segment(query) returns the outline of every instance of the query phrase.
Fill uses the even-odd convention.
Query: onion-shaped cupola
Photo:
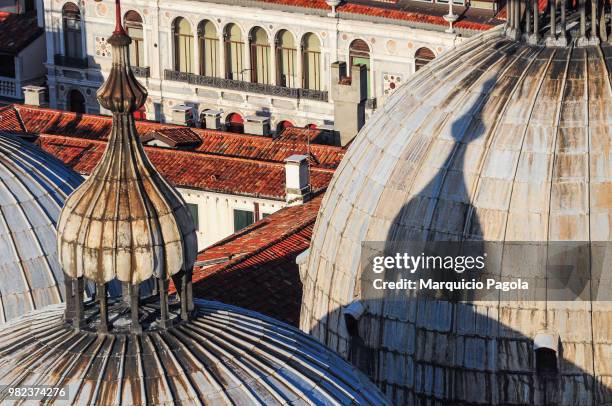
[[[104,155],[92,174],[67,200],[58,223],[58,246],[60,261],[64,271],[67,291],[73,293],[67,297],[67,317],[79,329],[84,323],[82,293],[85,279],[95,283],[100,304],[100,330],[107,331],[106,285],[116,279],[124,285],[123,294],[130,297],[133,332],[140,332],[138,303],[140,283],[153,278],[160,295],[161,311],[160,325],[165,326],[168,320],[167,284],[170,277],[174,279],[181,297],[181,318],[186,319],[193,306],[191,298],[191,273],[197,251],[197,243],[194,223],[184,202],[178,193],[156,170],[147,157],[136,131],[133,113],[143,105],[147,95],[146,91],[135,78],[130,68],[128,48],[131,40],[121,25],[120,4],[116,1],[116,28],[108,42],[112,45],[113,65],[109,76],[98,92],[99,103],[113,113],[112,132]]]

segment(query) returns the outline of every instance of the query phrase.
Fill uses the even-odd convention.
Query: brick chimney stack
[[[347,71],[346,62],[334,62],[331,67],[332,82],[330,94],[334,104],[334,127],[337,134],[336,140],[339,145],[344,146],[348,144],[357,134],[365,122],[365,104],[367,97],[367,69],[365,65],[355,65],[351,67],[351,76],[347,76]]]

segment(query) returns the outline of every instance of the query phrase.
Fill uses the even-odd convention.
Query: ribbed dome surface
[[[612,94],[611,90],[612,50],[610,45],[550,48],[509,40],[497,29],[474,38],[419,71],[368,122],[351,145],[326,194],[319,213],[304,276],[301,327],[366,370],[396,404],[414,404],[420,400],[459,404],[531,404],[598,405],[612,403],[612,309],[609,302],[521,303],[517,302],[459,304],[430,300],[410,301],[406,292],[391,292],[377,303],[368,303],[358,326],[359,345],[350,340],[341,309],[360,297],[360,254],[362,241],[484,240],[499,241],[609,241],[612,236]],[[533,338],[544,327],[559,333],[563,351],[557,387],[543,385],[534,372]]]
[[[1,133],[0,139],[0,324],[32,310],[63,301],[60,287],[64,277],[57,258],[55,225],[65,198],[83,181],[80,176],[57,160],[31,144],[12,135]]]
[[[30,384],[60,386],[68,389],[70,400],[56,400],[57,404],[100,405],[258,405],[301,404],[332,405],[379,405],[386,404],[379,390],[361,373],[315,340],[292,327],[257,313],[214,302],[197,301],[197,315],[191,321],[172,328],[139,335],[117,334],[108,336],[76,331],[63,323],[63,305],[51,306],[8,323],[0,331],[0,385]]]

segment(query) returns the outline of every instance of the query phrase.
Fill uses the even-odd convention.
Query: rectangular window
[[[305,83],[304,84],[304,88],[312,90],[321,90],[320,58],[321,56],[320,52],[305,51],[304,56],[304,70],[303,74]]]
[[[194,222],[196,231],[199,231],[200,227],[199,226],[199,214],[198,207],[200,207],[196,204],[187,203],[187,206],[190,212]]]
[[[286,87],[296,87],[296,58],[297,50],[289,48],[280,48],[278,54],[278,59],[281,63],[280,78],[279,76],[278,85]]]
[[[134,66],[141,67],[145,67],[144,56],[144,50],[143,29],[140,27],[128,27],[128,34],[133,39],[129,47],[130,57],[130,63]]]
[[[201,43],[200,50],[201,48],[202,55],[200,55],[201,61],[200,71],[202,75],[213,77],[217,77],[218,55],[218,39],[214,38],[209,38],[205,37],[200,39]]]
[[[176,52],[176,61],[177,63],[176,70],[187,73],[193,73],[194,69],[193,48],[193,38],[191,35],[187,35],[179,34],[178,37]]]
[[[65,47],[65,55],[71,58],[77,58],[79,59],[83,57],[82,49],[81,34],[80,30],[67,29],[65,33],[66,38]],[[77,24],[81,24],[78,21]]]
[[[15,66],[14,57],[11,55],[4,55],[0,54],[0,76],[11,78],[15,78]]]
[[[254,222],[254,214],[252,211],[242,210],[234,210],[234,233],[248,226]]]
[[[233,42],[231,41],[227,43],[226,57],[228,72],[228,78],[235,80],[243,80],[244,68],[243,61],[244,47],[244,43],[240,42]]]
[[[261,45],[253,44],[251,48],[252,55],[251,53],[252,82],[263,84],[270,84],[270,73],[269,69],[270,55],[270,47],[266,45]]]

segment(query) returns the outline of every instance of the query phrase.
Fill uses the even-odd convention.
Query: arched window
[[[428,63],[435,58],[435,53],[434,55],[433,51],[428,48],[424,47],[422,47],[417,50],[415,54],[415,71],[417,71]]]
[[[254,27],[250,34],[251,58],[251,81],[257,83],[266,84],[270,84],[270,48],[266,32],[261,27]]]
[[[295,40],[292,34],[286,30],[281,30],[278,34],[276,39],[277,65],[278,74],[277,81],[278,85],[286,87],[297,87],[297,50]]]
[[[350,45],[349,50],[349,62],[350,67],[357,65],[365,65],[367,68],[367,97],[370,98],[371,97],[370,74],[370,51],[369,47],[365,41],[359,39],[355,39]]]
[[[125,26],[128,33],[132,40],[131,44],[129,46],[130,60],[131,66],[143,67],[145,66],[144,53],[144,34],[141,16],[136,11],[130,10],[125,14]]]
[[[76,113],[85,113],[85,100],[82,94],[78,90],[74,89],[70,91],[68,98],[69,106],[69,110]]]
[[[199,53],[200,58],[199,65],[201,75],[216,77],[218,73],[218,44],[219,42],[216,28],[211,21],[202,21],[198,26],[198,31]]]
[[[64,34],[64,55],[71,58],[83,58],[80,9],[73,3],[66,3],[62,10],[62,14]]]
[[[320,42],[316,35],[308,33],[304,35],[302,42],[303,52],[303,88],[314,90],[321,90],[321,47]]]
[[[237,133],[243,133],[244,131],[244,122],[243,118],[240,114],[236,113],[232,113],[227,116],[226,123],[226,130],[230,132]]]
[[[225,44],[226,78],[236,80],[243,80],[244,68],[243,58],[244,56],[244,49],[245,45],[241,29],[235,24],[229,24],[225,27],[224,36]]]
[[[181,72],[194,73],[193,40],[194,40],[190,23],[185,18],[179,17],[175,19],[173,26],[175,54],[175,70]]]

